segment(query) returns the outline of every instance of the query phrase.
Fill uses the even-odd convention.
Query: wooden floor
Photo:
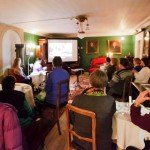
[[[63,135],[59,135],[58,132],[56,124],[51,131],[50,131],[45,140],[44,146],[43,150],[66,150],[67,148],[67,138],[66,123],[66,112],[64,112],[60,119],[60,123],[62,134]]]
[[[60,123],[62,134],[63,135],[59,135],[58,133],[57,126],[56,124],[51,131],[49,133],[46,138],[44,143],[44,147],[43,150],[66,150],[67,148],[67,137],[66,124],[67,126],[66,121],[66,112],[64,112],[62,116],[60,118]],[[77,79],[77,77],[75,76],[71,76],[70,79],[70,84],[74,83]]]

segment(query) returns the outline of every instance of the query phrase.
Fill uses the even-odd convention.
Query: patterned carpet
[[[77,81],[71,83],[70,85],[70,89],[69,100],[73,100],[75,96],[81,94],[82,92],[83,91],[90,86],[89,81],[89,75],[87,74],[82,74],[84,75],[80,75],[79,78],[79,83],[75,82]]]

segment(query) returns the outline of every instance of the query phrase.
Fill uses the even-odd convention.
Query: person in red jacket
[[[133,105],[132,103],[131,110],[131,115],[130,113],[131,117],[131,120],[134,124],[147,131],[150,132],[150,113],[148,114],[143,115],[145,116],[141,116],[141,109],[140,105],[145,101],[150,101],[150,90],[147,90],[140,93],[140,94],[135,101]]]
[[[22,136],[21,129],[19,123],[19,121],[17,115],[16,110],[12,105],[4,103],[0,103],[0,150],[23,150],[22,143]]]

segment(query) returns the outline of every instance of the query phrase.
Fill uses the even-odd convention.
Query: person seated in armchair
[[[59,81],[69,79],[70,77],[69,73],[65,70],[62,67],[62,60],[60,56],[56,56],[53,58],[52,65],[53,63],[53,68],[52,72],[49,73],[46,83],[45,87],[46,95],[46,104],[51,107],[54,108],[56,105],[57,89],[57,85]],[[64,105],[68,102],[66,102],[62,99],[60,103],[62,104],[60,105]],[[66,91],[67,90],[67,86],[62,88],[62,91]]]
[[[100,65],[100,70],[104,71],[105,73],[107,70],[107,69],[110,65],[111,60],[110,57],[106,57],[106,63],[105,63],[102,65]]]
[[[96,116],[96,140],[97,150],[111,150],[111,146],[112,124],[112,118],[116,110],[116,105],[115,101],[112,96],[107,95],[105,91],[108,80],[107,75],[102,71],[98,69],[91,73],[90,77],[90,81],[91,87],[87,89],[81,94],[75,97],[73,101],[72,105],[77,107],[95,112]],[[73,113],[71,113],[71,121],[73,125],[74,130],[79,132],[81,136],[88,137],[91,133],[91,127],[89,121],[89,119],[85,118]],[[91,150],[91,144],[87,142],[78,139],[74,137],[73,139],[73,143],[82,149]],[[78,125],[80,124],[81,126]]]

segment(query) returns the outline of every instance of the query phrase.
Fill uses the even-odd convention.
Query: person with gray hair
[[[106,74],[102,71],[98,69],[91,73],[90,77],[90,81],[91,87],[83,91],[83,93],[75,97],[73,101],[72,105],[82,109],[87,109],[85,110],[93,111],[96,115],[96,141],[97,149],[104,150],[110,150],[111,148],[112,122],[112,118],[116,110],[116,105],[114,99],[110,96],[106,94],[106,87],[108,80],[108,78]],[[85,137],[89,137],[91,134],[91,126],[88,118],[82,117],[77,114],[73,113],[71,113],[71,118],[74,129],[76,131],[81,135]],[[91,150],[91,144],[78,139],[74,137],[73,140],[74,144],[81,148],[82,149],[86,149]],[[79,126],[80,123],[80,128]]]

